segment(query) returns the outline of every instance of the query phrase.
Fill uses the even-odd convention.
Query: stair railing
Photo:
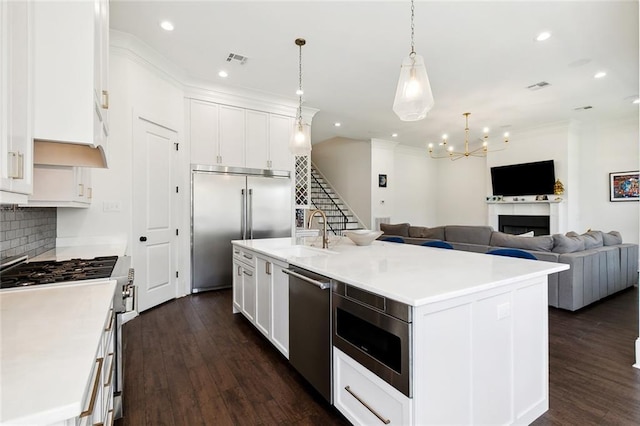
[[[325,206],[320,207],[313,201],[313,197],[311,197],[311,201],[314,207],[322,209],[327,217],[327,225],[330,231],[335,235],[342,235],[342,231],[347,229],[348,218],[344,212],[336,203],[318,179],[312,174],[311,176],[313,181],[323,192],[325,196],[324,198],[330,201],[329,207]],[[329,217],[337,217],[342,216],[338,222],[333,222],[329,220]],[[331,214],[337,212],[340,214]]]

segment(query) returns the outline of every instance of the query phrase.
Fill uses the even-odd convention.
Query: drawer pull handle
[[[94,409],[95,404],[98,391],[98,387],[101,377],[104,358],[98,358],[96,361],[98,365],[97,368],[97,374],[96,374],[90,399],[89,408],[85,411],[81,412],[79,417],[85,417],[91,415]]]
[[[243,272],[244,274],[249,276],[253,276],[253,273],[249,271],[245,270],[243,270]]]
[[[350,386],[346,386],[344,389],[349,393],[359,402],[373,414],[383,423],[386,424],[390,424],[391,422],[390,420],[383,417],[378,413],[369,405],[365,402],[351,390]]]
[[[251,255],[243,254],[243,257],[247,259],[253,259],[253,256]]]

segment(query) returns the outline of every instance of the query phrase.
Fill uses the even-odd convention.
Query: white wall
[[[637,171],[640,165],[638,141],[640,140],[638,115],[634,114],[626,118],[606,121],[584,123],[581,128],[580,151],[580,178],[581,182],[580,191],[580,219],[576,231],[583,232],[590,228],[604,231],[617,230],[621,232],[624,242],[631,243],[638,243],[640,235],[639,224],[640,207],[638,202],[610,202],[609,197],[609,172]]]
[[[437,212],[436,219],[437,225],[483,225],[487,223],[487,212],[485,182],[486,158],[470,157],[452,161],[448,159],[428,159],[437,166],[436,193]]]
[[[348,205],[354,213],[363,223],[365,227],[370,228],[371,206],[370,176],[371,172],[371,147],[369,141],[356,140],[338,137],[313,145],[311,156],[313,162],[325,177],[328,182]]]
[[[402,145],[398,145],[394,151],[394,184],[395,192],[394,197],[395,201],[393,219],[397,222],[406,222],[430,227],[439,225],[437,218],[437,167],[425,154],[425,149]]]
[[[395,173],[395,168],[394,151],[397,143],[378,139],[371,139],[371,171],[369,183],[371,190],[371,223],[375,225],[375,218],[382,217],[390,217],[390,223],[398,223],[396,204],[396,189],[398,186],[397,176]],[[387,179],[386,187],[379,187],[379,174],[386,175]]]
[[[122,235],[128,237],[127,254],[131,255],[132,239],[132,184],[133,180],[132,147],[132,118],[134,110],[181,133],[183,129],[183,92],[179,85],[171,83],[169,78],[165,78],[121,50],[112,48],[110,59],[110,107],[109,111],[110,129],[108,151],[108,169],[92,169],[93,202],[89,209],[58,208],[57,237],[101,237],[107,235]],[[120,202],[121,212],[103,212],[103,202]]]

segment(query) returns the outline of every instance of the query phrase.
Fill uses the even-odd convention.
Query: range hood
[[[65,166],[73,166],[103,168],[107,168],[106,156],[102,146],[93,147],[88,145],[71,143],[57,142],[38,140],[34,140],[34,164]]]

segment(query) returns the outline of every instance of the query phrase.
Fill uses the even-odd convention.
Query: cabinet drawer
[[[256,261],[256,257],[253,252],[244,250],[235,246],[233,248],[233,259],[243,263],[250,267],[255,269]]]
[[[375,375],[339,350],[333,347],[334,361],[334,406],[354,424],[374,425],[378,424],[403,425],[412,424],[412,400]]]

